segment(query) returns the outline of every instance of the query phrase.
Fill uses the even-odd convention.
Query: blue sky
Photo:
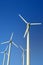
[[[26,24],[22,21],[18,15],[20,14],[29,22],[41,22],[42,24],[41,26],[31,26],[30,29],[30,64],[33,65],[43,65],[43,5],[43,1],[41,0],[13,0],[15,1],[11,0],[3,0],[5,1],[1,0],[0,3],[0,51],[4,51],[4,50],[8,45],[9,44],[1,45],[1,42],[8,40],[9,40],[12,33],[13,32],[14,33],[13,40],[18,46],[21,45],[22,45],[22,46],[25,50],[26,46],[26,37],[24,40],[23,36],[26,29]],[[22,57],[22,52],[19,47],[19,49],[18,49],[12,45],[11,51],[10,64],[11,65],[22,65],[22,60],[21,55]],[[2,65],[3,55],[4,54],[0,54],[0,65]],[[5,65],[6,65],[6,61],[5,60]],[[26,65],[26,61],[25,64]],[[6,57],[7,59],[7,56]]]

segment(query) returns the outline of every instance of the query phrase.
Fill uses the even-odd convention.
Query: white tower
[[[5,64],[5,56],[7,55],[8,56],[7,52],[8,46],[7,47],[4,51],[0,52],[0,53],[4,54],[4,56],[2,64],[3,65]]]
[[[18,45],[17,45],[12,41],[13,33],[12,34],[10,40],[2,43],[0,44],[4,44],[9,43],[9,45],[8,56],[7,65],[9,65],[10,59],[10,55],[12,43],[17,49],[18,47]]]
[[[27,62],[26,65],[30,65],[30,47],[29,49],[30,45],[29,47],[30,42],[29,37],[29,30],[31,25],[41,25],[41,23],[28,23],[19,13],[19,17],[26,23],[27,27],[25,32],[24,37],[27,35],[27,57],[26,55],[27,59],[26,58]]]
[[[22,65],[24,65],[24,58],[25,60],[24,56],[24,52],[27,50],[25,49],[20,45],[20,47],[22,51]]]

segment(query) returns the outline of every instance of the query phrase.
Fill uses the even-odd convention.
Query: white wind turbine
[[[10,56],[11,48],[12,43],[17,49],[18,47],[18,45],[17,45],[12,41],[13,33],[12,34],[9,41],[7,41],[0,44],[4,44],[9,43],[9,45],[8,56],[7,65],[9,65],[10,60]]]
[[[5,61],[5,56],[9,54],[7,54],[8,45],[7,48],[2,52],[0,52],[0,53],[4,54],[3,62],[2,65],[4,65]]]
[[[28,23],[19,13],[19,17],[26,23],[27,27],[25,32],[24,37],[27,35],[27,64],[25,65],[30,65],[30,51],[28,50],[30,50],[29,46],[30,47],[29,45],[30,41],[29,36],[30,26],[39,25],[43,24],[41,23]]]
[[[24,52],[27,50],[25,49],[20,45],[20,47],[22,51],[22,65],[24,65]]]

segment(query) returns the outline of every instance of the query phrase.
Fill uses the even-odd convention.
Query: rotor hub
[[[11,45],[12,44],[12,40],[10,40]]]

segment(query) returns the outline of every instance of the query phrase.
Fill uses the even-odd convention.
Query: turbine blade
[[[5,44],[10,42],[8,41],[4,42],[0,44]]]
[[[0,52],[1,53],[6,53],[8,46],[7,47],[4,51]]]
[[[30,25],[41,25],[43,23],[30,23]]]
[[[27,22],[19,13],[19,17],[27,24]]]
[[[7,46],[4,52],[6,52],[8,48],[8,46]]]
[[[4,53],[5,52],[0,52],[0,53]]]
[[[12,40],[13,34],[13,32],[10,39],[11,40]]]
[[[23,50],[24,50],[22,46],[20,44],[20,48]]]
[[[13,41],[12,43],[13,45],[18,48],[18,44],[17,46]]]
[[[25,37],[28,32],[28,28],[29,30],[28,26],[25,32],[24,37],[25,39]]]

